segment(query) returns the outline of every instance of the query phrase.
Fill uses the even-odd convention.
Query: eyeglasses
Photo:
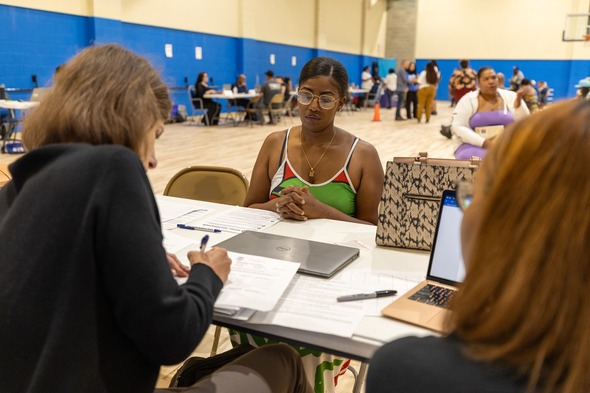
[[[323,109],[327,110],[332,109],[335,105],[337,100],[334,96],[323,94],[318,96],[308,92],[304,91],[299,91],[297,99],[300,104],[305,105],[310,105],[315,97],[319,98],[318,99],[319,106]]]
[[[462,180],[457,183],[456,190],[456,195],[457,203],[460,209],[464,211],[469,207],[472,201],[473,197],[473,183],[469,181]]]

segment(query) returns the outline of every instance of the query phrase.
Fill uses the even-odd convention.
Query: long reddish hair
[[[466,354],[472,358],[509,366],[518,377],[527,379],[529,390],[549,392],[590,392],[590,304],[588,300],[590,280],[590,102],[570,101],[556,105],[516,124],[502,135],[486,157],[481,168],[486,184],[479,184],[481,216],[470,251],[466,278],[455,299],[449,325],[466,344]]]

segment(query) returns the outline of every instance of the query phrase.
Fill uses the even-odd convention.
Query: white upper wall
[[[469,0],[418,0],[418,6],[416,58],[455,59],[459,58],[486,59],[590,59],[590,44],[562,42],[562,35],[566,14],[588,12],[590,0],[497,0],[491,1]]]
[[[2,4],[84,16],[94,16],[119,20],[126,22],[234,37],[241,37],[289,45],[380,57],[384,56],[386,12],[386,0],[191,0],[62,0],[58,1],[36,0],[0,1]]]
[[[92,15],[92,0],[61,0],[57,1],[37,0],[1,0],[0,4],[41,10],[55,12],[70,14],[81,16],[87,16]]]

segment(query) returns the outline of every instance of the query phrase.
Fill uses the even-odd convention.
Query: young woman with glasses
[[[300,220],[315,218],[327,218],[376,225],[383,180],[383,168],[376,149],[369,143],[334,125],[335,115],[345,104],[348,88],[348,75],[343,65],[332,58],[320,57],[308,62],[302,69],[299,80],[298,103],[302,124],[283,131],[274,132],[266,138],[255,164],[248,194],[245,201],[246,206],[279,212],[285,218]],[[304,348],[295,347],[302,357],[308,378],[312,378],[316,391],[333,391],[338,376],[346,371],[350,361]],[[251,337],[247,340],[247,335],[232,331],[232,342],[266,343],[267,339],[260,337]]]
[[[343,65],[332,58],[320,57],[308,62],[302,69],[299,81],[298,102],[302,124],[283,131],[274,132],[267,137],[263,144],[254,167],[249,191],[245,201],[246,206],[279,212],[283,217],[298,220],[306,220],[312,218],[327,218],[376,225],[383,180],[383,168],[376,149],[369,143],[334,125],[336,113],[345,105],[348,86],[348,75]]]
[[[385,345],[373,356],[369,368],[366,389],[368,393],[400,391],[409,393],[431,391],[466,392],[546,392],[573,393],[590,391],[590,306],[588,299],[590,240],[590,135],[588,124],[590,117],[590,102],[570,101],[553,106],[513,125],[498,137],[479,170],[473,186],[462,182],[457,189],[458,203],[465,210],[461,231],[463,257],[467,268],[466,277],[452,301],[447,337],[407,337]]]

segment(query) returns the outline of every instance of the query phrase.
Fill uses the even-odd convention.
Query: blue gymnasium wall
[[[9,88],[33,88],[32,75],[37,75],[38,85],[43,86],[49,84],[56,67],[85,47],[90,44],[90,27],[88,23],[89,18],[7,6],[0,6],[1,31],[0,36],[0,83],[4,83]],[[27,99],[31,93],[27,93],[23,98],[18,94],[10,94],[17,99]]]
[[[270,68],[276,75],[292,77],[293,85],[298,83],[300,70],[307,61],[318,56],[327,56],[339,59],[347,69],[351,83],[360,84],[360,76],[363,66],[379,59],[373,57],[348,54],[319,49],[292,46],[260,41],[134,24],[109,19],[77,16],[10,6],[0,5],[0,18],[3,22],[3,30],[0,39],[3,54],[0,58],[0,83],[4,83],[7,88],[20,88],[29,89],[34,87],[30,75],[37,74],[38,86],[50,86],[55,68],[92,43],[116,42],[148,58],[153,65],[159,69],[164,80],[171,88],[171,96],[175,103],[190,105],[185,88],[185,76],[189,84],[194,84],[198,73],[206,70],[216,86],[232,83],[241,72],[247,75],[248,88],[254,88],[258,77],[258,83],[264,82],[264,72]],[[164,53],[164,44],[173,44],[173,58],[165,58]],[[30,92],[10,93],[12,99],[29,99]],[[195,60],[195,46],[202,46],[203,60]],[[275,54],[275,65],[269,65],[270,54]],[[292,55],[297,57],[296,67],[291,65]]]
[[[258,78],[259,83],[264,82],[264,72],[270,68],[278,75],[291,77],[296,86],[301,67],[312,58],[319,56],[327,56],[339,59],[347,69],[351,83],[360,84],[360,75],[363,67],[381,59],[326,50],[291,46],[261,41],[126,23],[112,19],[93,18],[0,5],[0,18],[3,22],[0,38],[0,83],[4,83],[8,88],[34,88],[30,75],[36,74],[39,86],[50,85],[55,68],[84,48],[93,43],[117,42],[148,58],[160,71],[166,83],[172,87],[171,91],[174,102],[188,106],[189,102],[184,88],[186,76],[189,84],[194,84],[197,74],[202,71],[207,71],[217,85],[232,83],[240,72],[246,74],[248,86],[253,89]],[[508,80],[514,65],[518,65],[528,79],[546,80],[554,90],[555,100],[574,96],[576,92],[575,84],[590,74],[590,61],[584,60],[472,60],[471,65],[475,70],[486,64],[505,74]],[[444,79],[437,93],[437,100],[448,100],[448,79],[458,64],[458,59],[437,61]],[[168,43],[173,44],[173,58],[169,59],[164,56],[164,45]],[[203,47],[203,60],[196,60],[194,54],[195,46]],[[20,93],[10,93],[13,99],[28,99],[30,92]],[[422,70],[428,60],[418,59],[417,69]],[[291,66],[291,56],[297,56],[297,66]],[[275,64],[270,66],[269,59],[271,53],[275,55]]]
[[[513,66],[517,66],[524,74],[526,78],[538,81],[542,80],[547,82],[549,87],[554,89],[554,99],[557,100],[575,96],[577,90],[574,86],[579,80],[590,76],[590,61],[586,60],[483,60],[470,60],[470,66],[477,71],[481,66],[490,66],[497,72],[502,72],[505,76],[506,81],[504,85],[509,86],[509,80],[512,75]],[[459,59],[455,60],[437,60],[442,77],[442,80],[437,91],[437,99],[442,100],[449,100],[448,87],[449,79],[455,68],[459,66]],[[421,59],[416,62],[418,71],[422,71],[430,60]]]

